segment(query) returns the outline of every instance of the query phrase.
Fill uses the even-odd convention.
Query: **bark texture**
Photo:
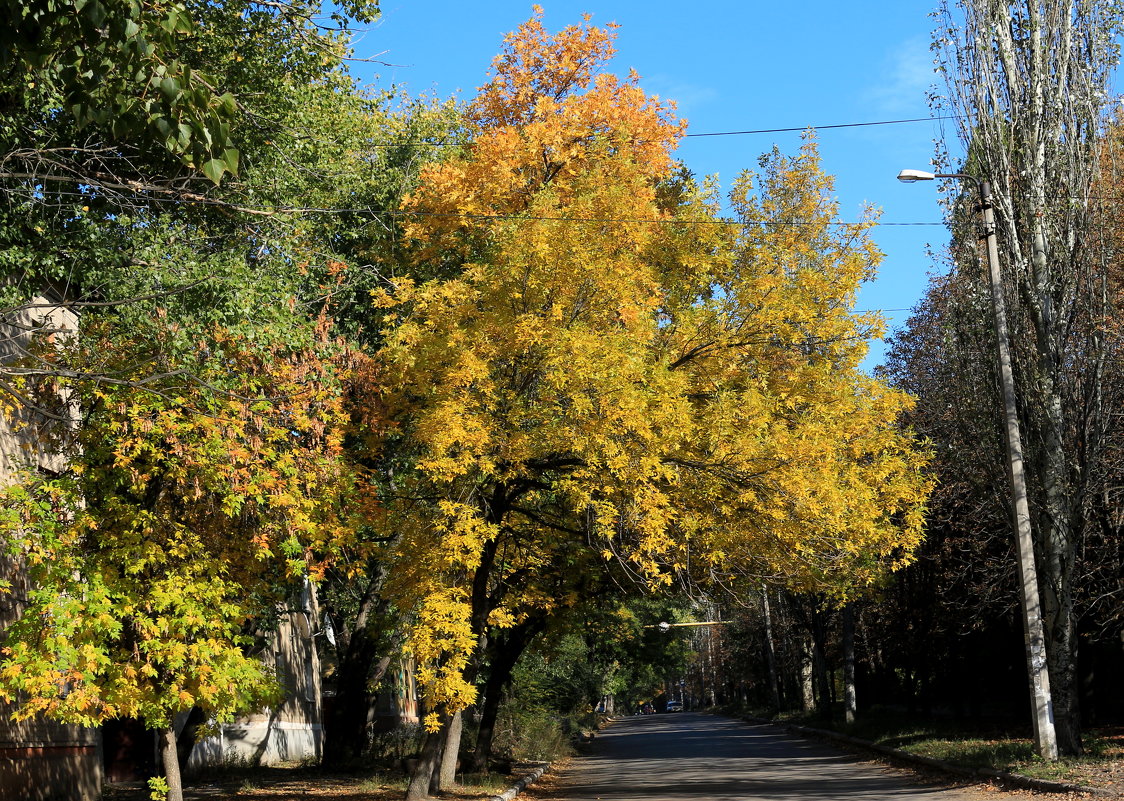
[[[472,768],[474,772],[487,772],[490,762],[497,718],[504,690],[510,682],[513,670],[519,658],[531,642],[545,627],[545,618],[531,618],[513,627],[499,631],[488,643],[487,651],[490,668],[484,687],[476,745],[473,755]]]
[[[174,727],[170,725],[158,732],[159,749],[165,780],[168,786],[167,801],[183,801],[183,786],[181,776],[176,733]]]
[[[445,740],[441,759],[437,790],[448,790],[454,785],[459,754],[459,750],[463,728],[463,713],[459,710],[451,718],[445,732]]]
[[[375,622],[385,614],[389,602],[380,595],[387,575],[386,566],[378,565],[370,574],[358,605],[358,611],[351,625],[345,627],[339,614],[333,616],[337,632],[337,667],[335,673],[335,698],[326,721],[323,760],[325,765],[343,765],[362,754],[368,742],[369,713],[373,699],[372,688],[377,686],[390,664],[390,656],[379,653],[383,645],[379,633],[374,630]]]

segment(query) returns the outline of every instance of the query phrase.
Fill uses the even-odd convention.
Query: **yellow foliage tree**
[[[725,583],[744,577],[844,595],[907,560],[919,537],[927,482],[920,472],[926,457],[896,422],[909,399],[860,372],[858,365],[881,321],[851,311],[858,284],[871,275],[880,255],[865,234],[870,224],[842,225],[812,142],[791,159],[775,153],[765,159],[758,189],[746,173],[731,194],[740,223],[720,219],[715,198],[676,169],[671,155],[684,129],[672,106],[642,92],[635,74],[623,81],[600,71],[613,53],[614,30],[584,23],[547,35],[539,12],[509,38],[488,82],[467,110],[473,141],[463,152],[423,171],[419,188],[403,205],[417,260],[455,265],[455,277],[419,283],[401,280],[376,298],[388,310],[382,359],[395,446],[410,468],[397,471],[388,512],[401,535],[391,590],[401,608],[414,611],[411,639],[431,711],[455,710],[472,701],[474,691],[462,674],[487,625],[513,625],[533,609],[548,611],[573,600],[543,577],[563,571],[588,570],[607,558],[650,585],[667,584],[676,575]]]
[[[0,493],[0,553],[22,567],[27,577],[17,594],[9,582],[0,580],[0,594],[11,593],[22,613],[0,646],[0,699],[16,703],[15,718],[44,717],[91,726],[116,718],[136,718],[158,733],[169,798],[182,798],[174,721],[177,715],[197,707],[219,722],[279,699],[279,691],[270,668],[255,654],[254,636],[276,613],[277,606],[307,579],[320,577],[327,562],[352,540],[351,513],[372,516],[366,495],[341,456],[347,419],[341,384],[364,361],[326,340],[327,327],[294,335],[294,326],[255,330],[252,334],[205,326],[195,347],[177,363],[191,365],[195,379],[183,379],[186,370],[170,370],[161,382],[128,372],[145,370],[154,353],[170,362],[178,343],[171,327],[134,341],[116,334],[115,322],[89,317],[81,333],[53,354],[68,364],[120,364],[117,383],[72,382],[58,394],[82,412],[81,426],[57,430],[69,466],[60,475],[24,474]]]

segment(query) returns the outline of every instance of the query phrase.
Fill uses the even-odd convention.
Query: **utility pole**
[[[1000,268],[990,182],[964,173],[937,174],[914,170],[903,170],[897,178],[904,182],[949,178],[969,181],[975,184],[979,192],[983,227],[980,236],[986,247],[996,337],[999,374],[1003,400],[1012,512],[1015,526],[1020,592],[1036,746],[1040,756],[1049,761],[1058,761],[1058,750],[1045,647],[1045,639],[1038,585],[1020,429],[1018,418],[1004,293]]]

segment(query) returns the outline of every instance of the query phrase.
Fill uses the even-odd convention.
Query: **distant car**
[[[671,700],[666,703],[666,710],[668,713],[675,712],[679,712],[683,711],[683,705],[681,701]]]

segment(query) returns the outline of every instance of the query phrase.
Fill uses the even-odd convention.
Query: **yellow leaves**
[[[5,493],[4,505],[27,538],[27,564],[34,588],[25,617],[15,625],[19,644],[0,659],[0,693],[19,692],[29,699],[26,709],[45,711],[59,719],[90,723],[119,713],[157,721],[199,702],[220,715],[258,705],[274,687],[263,664],[244,652],[243,628],[280,579],[302,577],[314,555],[320,571],[351,531],[349,513],[370,511],[370,498],[353,484],[339,457],[346,415],[339,379],[364,362],[360,356],[346,353],[334,364],[332,354],[312,344],[296,345],[292,330],[275,340],[259,330],[252,339],[220,329],[205,338],[223,357],[204,363],[202,378],[219,388],[213,392],[184,386],[177,377],[172,388],[101,385],[76,398],[87,412],[72,472],[55,481],[31,474]],[[83,345],[93,354],[102,346],[96,325],[85,327]]]
[[[866,238],[867,224],[839,225],[830,185],[811,142],[796,157],[768,156],[761,175],[741,177],[731,199],[745,225],[736,235],[719,222],[715,195],[681,175],[670,181],[671,153],[683,129],[671,106],[645,94],[635,81],[597,73],[612,53],[615,32],[582,24],[548,36],[537,15],[511,36],[469,112],[474,141],[462,154],[426,168],[403,210],[421,212],[406,225],[417,261],[457,265],[456,277],[375,291],[372,302],[391,311],[378,357],[386,404],[410,467],[395,478],[400,501],[387,514],[397,535],[390,593],[414,618],[409,638],[427,699],[446,710],[462,708],[473,696],[461,673],[481,634],[472,625],[504,627],[571,601],[582,569],[597,569],[597,557],[620,560],[651,585],[669,584],[677,571],[724,582],[766,578],[843,595],[900,563],[917,541],[927,485],[920,472],[925,457],[896,422],[908,399],[859,373],[858,364],[879,319],[852,313],[857,287],[875,268],[880,254]],[[489,607],[473,609],[470,588],[477,578],[508,593]]]
[[[418,190],[405,202],[405,209],[431,212],[409,223],[408,234],[425,243],[418,253],[423,259],[443,248],[456,251],[468,244],[458,237],[470,232],[470,222],[458,215],[517,215],[527,210],[527,200],[547,189],[563,204],[580,195],[581,185],[595,179],[603,187],[617,186],[630,191],[641,204],[652,197],[650,177],[665,175],[671,166],[670,152],[684,128],[673,116],[672,108],[646,96],[632,80],[622,83],[610,75],[595,75],[613,53],[613,27],[570,26],[553,36],[546,34],[538,14],[507,39],[505,52],[493,62],[493,79],[482,88],[468,110],[468,119],[478,128],[468,157],[425,167]]]
[[[442,706],[451,712],[464,708],[475,701],[475,688],[463,679],[463,671],[476,642],[476,637],[472,631],[463,591],[448,587],[434,587],[421,601],[416,610],[416,621],[409,631],[408,646],[418,663],[418,681],[425,689],[426,699],[435,706]]]
[[[509,628],[517,622],[516,618],[512,611],[504,607],[498,607],[492,610],[487,619],[488,625],[493,626],[500,629]]]

